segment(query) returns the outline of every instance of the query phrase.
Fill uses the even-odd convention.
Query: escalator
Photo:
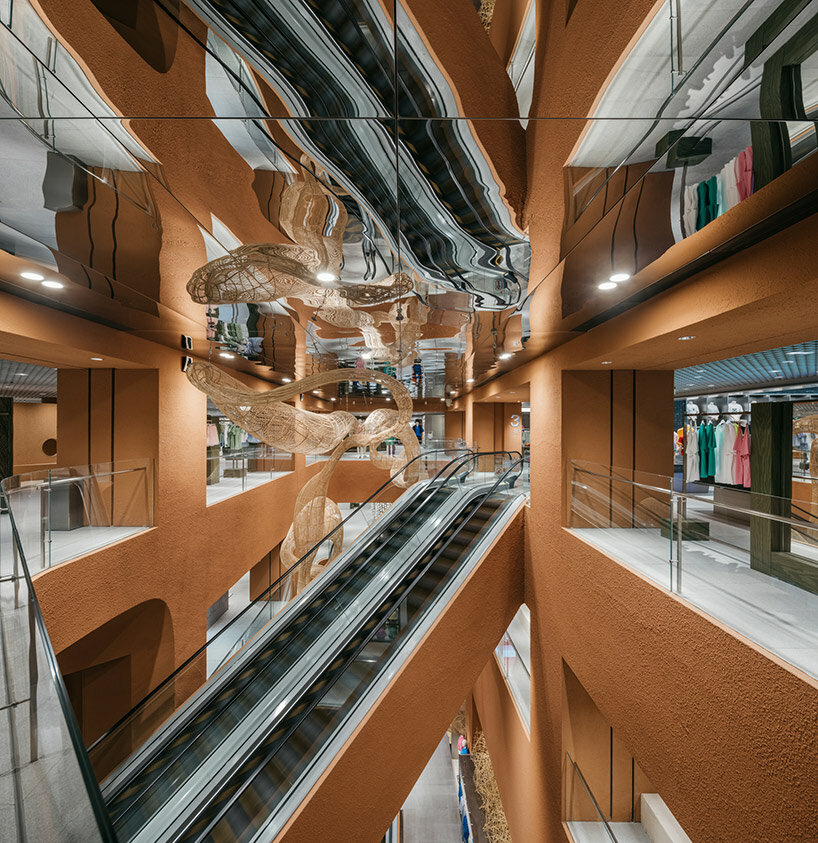
[[[229,840],[272,839],[323,753],[342,736],[361,700],[389,671],[409,637],[490,534],[519,503],[522,496],[511,488],[520,470],[517,462],[501,480],[484,481],[474,476],[475,456],[471,455],[456,460],[432,480],[416,485],[382,518],[186,702],[151,737],[102,783],[102,792],[118,841],[193,840]],[[118,732],[135,719],[132,712]]]

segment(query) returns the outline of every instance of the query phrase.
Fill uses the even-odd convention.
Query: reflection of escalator
[[[266,821],[349,714],[350,707],[383,671],[454,574],[463,569],[471,548],[484,537],[484,529],[500,507],[520,497],[494,491],[498,484],[465,486],[465,475],[456,468],[447,477],[410,492],[394,513],[381,519],[364,542],[328,570],[181,708],[103,784],[103,793],[118,840],[201,839],[246,839],[245,831],[232,830],[246,816],[245,829]]]

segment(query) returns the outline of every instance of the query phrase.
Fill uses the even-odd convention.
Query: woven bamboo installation
[[[190,364],[186,373],[191,383],[210,397],[227,418],[261,441],[291,453],[314,454],[330,452],[330,456],[319,472],[302,487],[296,499],[293,522],[281,550],[281,560],[289,568],[342,520],[337,505],[326,496],[332,474],[343,454],[351,448],[368,447],[373,465],[393,472],[419,454],[419,444],[411,428],[412,399],[404,385],[381,371],[355,370],[355,380],[377,382],[391,391],[397,409],[375,409],[362,422],[343,410],[321,415],[283,403],[322,385],[348,380],[353,372],[348,368],[319,373],[263,393],[254,392],[214,365],[200,361]],[[314,552],[299,567],[294,583],[296,594],[323,568]],[[381,455],[376,449],[382,442],[395,436],[405,445],[402,456]],[[418,462],[392,482],[404,488],[417,481],[420,475]],[[332,549],[325,564],[333,560],[340,552],[343,542],[343,530],[338,530],[332,540]]]
[[[471,753],[474,764],[474,780],[475,788],[482,801],[481,806],[486,819],[484,830],[491,843],[511,843],[511,837],[493,769],[486,745],[484,734],[480,731],[474,738],[471,749]]]
[[[812,491],[811,500],[814,509],[814,513],[818,516],[818,436],[812,442],[810,447],[809,470],[812,481]],[[818,434],[818,415],[812,415],[804,416],[793,421],[793,433],[809,433]]]

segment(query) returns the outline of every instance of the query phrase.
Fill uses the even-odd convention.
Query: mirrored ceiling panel
[[[133,7],[92,0],[64,4],[53,0],[0,2],[0,143],[7,166],[0,170],[0,288],[177,347],[179,331],[194,336],[194,351],[275,381],[323,368],[359,364],[387,367],[434,396],[469,388],[604,321],[815,211],[818,174],[813,100],[815,23],[803,16],[808,4],[750,1],[737,10],[682,0],[660,5],[597,99],[594,115],[546,114],[525,123],[532,94],[536,22],[531,3],[505,65],[472,3],[451,3],[440,9],[417,2],[269,0],[148,0]],[[790,62],[783,87],[780,62]]]

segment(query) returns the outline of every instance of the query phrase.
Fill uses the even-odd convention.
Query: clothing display
[[[751,488],[751,472],[750,465],[751,439],[749,427],[739,427],[734,446],[734,451],[735,457],[734,464],[733,481],[734,485],[740,485],[747,489]]]
[[[721,421],[716,428],[716,463],[715,482],[730,485],[734,484],[735,444],[739,429],[739,425],[734,422]]]
[[[686,430],[686,444],[687,446],[685,456],[685,473],[687,478],[693,480],[699,478],[699,456],[698,433],[695,423],[688,423]]]
[[[208,423],[206,429],[206,443],[207,447],[219,445],[220,439],[218,426],[214,423]]]
[[[753,190],[753,153],[752,146],[748,146],[721,168],[717,174],[696,184],[685,186],[681,196],[683,233],[686,237],[699,230],[752,194]]]
[[[714,425],[709,421],[704,423],[699,427],[698,434],[699,460],[699,477],[703,480],[714,477],[716,468],[716,441]]]

